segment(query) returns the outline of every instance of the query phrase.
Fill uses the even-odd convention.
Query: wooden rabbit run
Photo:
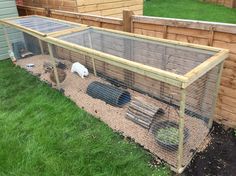
[[[168,163],[174,171],[181,173],[188,165],[198,148],[207,136],[212,125],[213,121],[221,75],[224,61],[228,56],[228,50],[206,46],[161,39],[96,27],[91,27],[80,24],[38,16],[28,16],[26,17],[7,19],[0,21],[4,26],[6,39],[9,47],[13,52],[12,47],[16,41],[8,33],[7,27],[22,33],[21,41],[26,44],[29,37],[25,37],[25,33],[35,38],[34,42],[31,44],[35,46],[26,48],[35,55],[39,55],[45,59],[50,59],[52,64],[55,76],[55,80],[58,88],[62,87],[67,90],[70,97],[71,90],[75,87],[76,81],[81,83],[77,85],[85,88],[75,89],[76,94],[72,94],[78,98],[81,107],[88,106],[92,107],[91,113],[95,112],[94,116],[99,116],[114,129],[124,132],[125,135],[129,136],[149,150],[154,154]],[[129,108],[125,107],[116,108],[101,101],[90,98],[90,103],[81,100],[86,97],[87,98],[86,90],[91,81],[96,81],[110,85],[120,87],[130,93],[131,97],[141,96],[153,105],[146,106],[144,101],[139,102],[135,101],[130,103]],[[78,62],[84,65],[89,71],[89,77],[86,79],[80,79],[71,75],[67,71],[67,77],[71,77],[60,84],[55,58],[59,58],[69,61]],[[168,110],[162,113],[158,118],[153,129],[149,131],[149,128],[155,115],[163,110]],[[104,107],[109,107],[108,111],[99,112],[93,104],[93,101]],[[49,56],[43,55],[45,48],[49,51]],[[74,80],[73,84],[67,85],[70,80]],[[120,118],[112,118],[118,114]],[[101,93],[106,96],[106,91]],[[126,118],[126,113],[131,121]],[[19,60],[25,60],[22,58],[16,58]],[[18,51],[16,47],[13,51]],[[172,135],[177,137],[172,139]],[[110,115],[105,114],[109,111]],[[64,53],[68,53],[67,57]]]

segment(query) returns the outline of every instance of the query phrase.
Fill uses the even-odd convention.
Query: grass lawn
[[[147,176],[152,175],[159,175],[161,176],[170,175],[169,169],[164,166],[160,166],[156,168],[148,166],[152,157],[145,151],[134,143],[124,140],[118,133],[114,133],[107,125],[80,109],[70,100],[35,77],[18,67],[13,66],[9,60],[0,62],[0,150],[0,176],[34,176],[44,175],[49,176],[53,175],[57,176],[68,175],[84,175],[88,176],[127,175],[143,175]]]
[[[144,15],[151,16],[166,17],[173,18],[190,19],[208,21],[221,22],[232,23],[236,23],[236,9],[232,9],[225,7],[221,5],[217,5],[209,3],[203,2],[198,1],[200,0],[146,0],[144,8]]]

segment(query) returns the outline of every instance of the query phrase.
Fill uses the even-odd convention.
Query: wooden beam
[[[177,167],[178,173],[181,173],[183,169],[182,170],[183,165],[182,167],[183,159],[183,154],[184,138],[184,117],[185,113],[186,97],[186,91],[185,89],[181,89],[180,105],[179,118],[179,138],[178,153],[177,160],[178,158]]]
[[[97,75],[95,62],[95,60],[92,56],[91,60],[92,58],[92,62],[94,74],[96,77]],[[93,47],[91,35],[92,34],[88,33],[89,45],[90,48],[93,49]]]
[[[227,50],[223,50],[221,51],[215,55],[208,59],[204,62],[199,65],[186,74],[184,76],[188,78],[188,83],[184,85],[183,86],[184,89],[196,80],[202,76],[216,66],[222,62],[227,58],[229,57],[229,51]]]
[[[38,39],[40,48],[41,54],[44,54],[43,43],[42,45],[42,40]]]
[[[60,85],[58,73],[56,65],[56,62],[54,57],[52,45],[48,43],[48,47],[51,61],[53,65],[54,74],[56,79],[56,83],[59,90],[60,90]]]

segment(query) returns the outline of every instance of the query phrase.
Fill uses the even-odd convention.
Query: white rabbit
[[[71,72],[74,73],[74,72],[78,73],[81,78],[85,78],[84,77],[89,75],[88,69],[83,65],[78,62],[77,62],[73,63],[73,64],[71,68]]]

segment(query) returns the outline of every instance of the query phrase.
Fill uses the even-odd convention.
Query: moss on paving
[[[236,9],[231,9],[223,6],[210,3],[202,2],[199,0],[146,0],[144,8],[144,15],[151,16],[165,17],[174,18],[188,19],[199,20],[208,21],[219,22],[232,23],[236,23]]]
[[[12,65],[10,61],[0,61],[0,150],[0,175],[29,176],[44,175],[49,176],[53,175],[57,176],[64,175],[97,175],[101,176],[112,175],[158,175],[162,176],[169,175],[170,171],[164,166],[160,166],[156,168],[148,166],[152,157],[145,151],[134,143],[122,139],[120,135],[112,131],[107,125],[80,109],[71,101],[58,92],[25,71]]]

